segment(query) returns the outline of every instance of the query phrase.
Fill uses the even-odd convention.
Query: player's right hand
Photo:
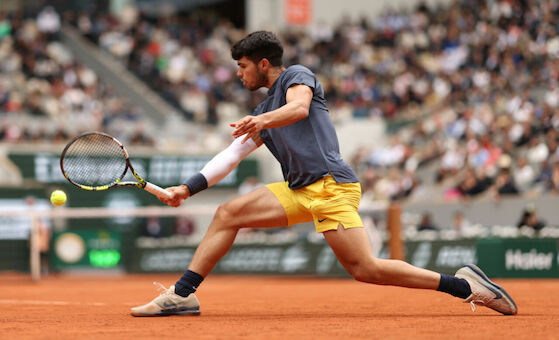
[[[170,206],[175,207],[179,207],[185,199],[187,199],[190,195],[189,188],[185,185],[181,185],[177,186],[172,186],[165,189],[172,194],[169,198],[165,198],[160,197],[159,200],[164,203]]]

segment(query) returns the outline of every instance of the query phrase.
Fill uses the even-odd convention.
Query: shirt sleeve
[[[299,68],[289,68],[285,71],[286,73],[282,82],[282,88],[285,93],[292,85],[300,84],[308,86],[314,90],[316,86],[316,78],[310,70],[301,67]]]

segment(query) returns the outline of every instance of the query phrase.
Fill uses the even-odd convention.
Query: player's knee
[[[217,210],[213,218],[219,221],[218,225],[223,228],[239,228],[243,227],[241,221],[242,221],[239,211],[243,211],[240,206],[234,202],[227,202],[220,205]]]
[[[351,270],[350,274],[351,274],[353,278],[357,281],[369,283],[376,283],[377,278],[374,272],[372,272],[366,268],[362,267],[358,267]]]
[[[230,227],[234,227],[234,222],[236,219],[236,214],[235,210],[231,205],[230,203],[222,203],[218,208],[214,216],[214,219],[216,219],[220,222],[219,225],[226,228]]]
[[[367,282],[367,273],[363,270],[359,268],[355,267],[357,268],[352,268],[349,270],[348,270],[351,276],[357,281],[363,282]]]
[[[372,261],[364,261],[355,264],[349,268],[349,272],[355,280],[362,282],[377,284],[384,284],[383,275],[379,267]]]

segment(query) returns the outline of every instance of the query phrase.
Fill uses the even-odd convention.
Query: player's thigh
[[[262,227],[276,227],[287,226],[287,216],[285,211],[280,202],[272,192],[267,187],[261,187],[247,194],[241,196],[221,205],[218,211],[217,215],[227,224],[239,227],[261,228]]]
[[[305,192],[297,191],[290,189],[287,182],[279,182],[266,185],[266,187],[273,193],[280,203],[287,216],[287,226],[291,226],[295,224],[309,222],[313,220],[313,216],[308,207],[308,201],[313,199],[310,196],[305,194]],[[303,200],[305,204],[301,204]]]
[[[323,233],[326,240],[342,265],[352,274],[358,268],[375,266],[375,261],[365,229],[362,227],[350,228],[346,229],[340,224],[337,230],[330,230]]]

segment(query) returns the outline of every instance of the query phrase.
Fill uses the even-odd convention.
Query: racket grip
[[[149,182],[146,182],[146,185],[143,189],[158,197],[163,198],[171,198],[171,193],[168,191],[160,187]]]

